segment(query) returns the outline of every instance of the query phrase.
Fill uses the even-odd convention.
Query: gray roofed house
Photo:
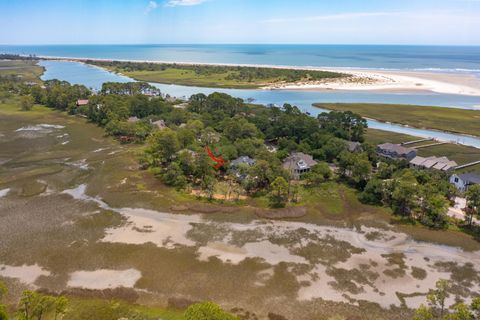
[[[152,125],[157,127],[158,129],[162,130],[167,128],[167,127],[164,120],[160,119],[161,120],[158,120],[154,122],[152,122]]]
[[[458,165],[455,161],[446,159],[448,160],[447,161],[438,163],[432,168],[434,169],[444,171],[449,171],[455,169]]]
[[[450,178],[450,183],[454,184],[458,190],[463,191],[467,191],[468,189],[471,185],[480,184],[480,174],[476,173],[465,173],[463,174],[453,174]]]
[[[256,161],[253,159],[247,156],[242,156],[230,162],[230,167],[235,168],[239,167],[242,164],[246,164],[250,166],[251,166],[255,165]]]
[[[410,161],[410,167],[420,169],[433,169],[447,172],[453,169],[459,165],[454,161],[450,160],[446,157],[437,157],[433,156],[425,158],[420,156],[417,156]]]
[[[420,156],[417,156],[410,161],[410,165],[413,167],[420,167],[422,163],[426,161],[428,159]]]
[[[311,167],[317,164],[317,163],[310,155],[299,152],[293,153],[288,157],[284,159],[283,164],[283,168],[289,171],[292,175],[294,179],[299,179],[301,175],[305,173],[310,171]]]
[[[437,161],[436,157],[429,157],[431,158],[427,158],[422,165],[425,169],[429,169],[433,167],[437,162]]]
[[[379,155],[387,158],[400,160],[404,159],[409,160],[413,159],[416,155],[417,152],[416,149],[410,148],[405,147],[398,144],[386,143],[377,146],[377,152]]]
[[[347,150],[350,152],[361,152],[362,150],[362,148],[361,143],[357,142],[349,141],[346,142]]]
[[[237,178],[241,180],[245,179],[248,175],[247,173],[241,171],[243,171],[244,170],[240,170],[240,166],[243,165],[252,166],[256,164],[256,160],[251,158],[247,156],[243,156],[231,161],[229,166],[232,172]]]

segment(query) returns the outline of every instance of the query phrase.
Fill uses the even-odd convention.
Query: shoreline
[[[320,91],[367,91],[400,92],[427,92],[473,96],[480,96],[480,79],[471,74],[467,74],[459,72],[451,73],[431,71],[397,70],[386,70],[354,68],[333,67],[293,66],[271,65],[245,64],[180,62],[122,59],[86,58],[78,58],[54,56],[37,56],[38,59],[78,62],[86,63],[86,61],[112,62],[116,61],[123,62],[164,64],[215,66],[264,68],[298,70],[327,71],[347,74],[351,77],[330,80],[316,81],[303,81],[295,83],[282,83],[260,86],[258,90],[297,90]]]

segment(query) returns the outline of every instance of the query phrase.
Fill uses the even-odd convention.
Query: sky
[[[104,44],[251,43],[320,44],[409,44],[432,45],[480,45],[480,0],[186,0],[0,0],[0,44]]]

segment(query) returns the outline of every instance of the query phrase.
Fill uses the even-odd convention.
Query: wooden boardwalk
[[[460,165],[455,168],[455,170],[461,169],[472,166],[479,164],[480,164],[480,160],[472,162],[466,164]]]

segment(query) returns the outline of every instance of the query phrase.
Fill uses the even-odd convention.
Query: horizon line
[[[409,44],[393,43],[380,44],[370,43],[361,44],[359,43],[259,43],[250,43],[246,42],[232,43],[191,43],[180,43],[23,43],[19,44],[5,43],[0,43],[0,46],[105,46],[110,45],[115,46],[126,46],[147,45],[153,46],[157,45],[162,46],[171,46],[178,45],[176,46],[189,45],[204,45],[208,46],[221,45],[271,45],[273,46],[278,45],[291,46],[295,45],[304,46],[421,46],[426,47],[433,46],[468,47],[480,47],[480,44],[417,44],[413,43]]]

